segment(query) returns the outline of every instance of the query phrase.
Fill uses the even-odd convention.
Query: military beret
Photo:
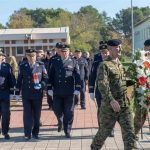
[[[121,40],[117,39],[112,39],[111,41],[110,39],[107,43],[108,46],[117,46],[121,44],[122,43]]]
[[[57,42],[55,47],[57,48],[61,48],[63,44],[60,42],[58,42],[58,44]]]
[[[150,46],[150,39],[147,39],[144,43],[145,46]]]
[[[2,48],[0,48],[0,55],[1,55],[5,56],[4,49]]]
[[[80,49],[76,49],[75,52],[81,52],[81,50]]]
[[[107,50],[107,45],[105,44],[103,44],[99,46],[99,50],[104,51],[102,50]]]
[[[26,54],[29,55],[36,53],[36,50],[34,49],[26,49]]]

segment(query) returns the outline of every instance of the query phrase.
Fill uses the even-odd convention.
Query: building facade
[[[61,27],[59,28],[35,28],[17,29],[1,29],[0,32],[0,47],[4,48],[6,56],[7,55],[12,55],[16,57],[18,61],[22,59],[25,55],[25,50],[29,48],[34,48],[37,50],[42,49],[44,50],[51,49],[55,46],[57,42],[61,42],[65,43],[70,44],[69,27]]]
[[[145,40],[150,39],[150,16],[148,16],[148,17],[136,24],[134,28],[134,46],[135,50],[140,49],[144,49],[144,44],[143,44]]]

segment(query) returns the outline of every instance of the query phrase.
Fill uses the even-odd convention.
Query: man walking
[[[110,134],[116,122],[117,121],[118,121],[121,127],[123,140],[124,142],[124,149],[127,150],[132,150],[136,148],[135,141],[135,137],[133,127],[133,122],[130,110],[129,111],[128,105],[127,94],[126,79],[123,67],[119,60],[119,58],[121,55],[121,41],[119,40],[109,40],[107,44],[108,44],[109,55],[108,59],[99,65],[97,76],[97,82],[100,93],[101,91],[102,97],[101,105],[100,112],[101,112],[100,119],[100,127],[97,133],[92,142],[91,147],[92,150],[97,150],[101,149],[106,139]]]
[[[67,45],[62,45],[60,52],[60,57],[55,58],[51,63],[49,71],[49,79],[48,94],[51,96],[53,96],[53,109],[58,121],[58,132],[60,132],[62,128],[62,124],[64,128],[64,132],[67,138],[71,138],[70,134],[72,126],[74,115],[74,95],[79,95],[80,87],[80,81],[79,68],[77,63],[76,60],[73,59],[69,57],[69,50],[67,47]]]
[[[2,48],[0,48],[0,109],[1,121],[2,133],[5,139],[9,139],[10,137],[8,133],[9,129],[10,119],[10,92],[11,88],[14,88],[15,84],[15,78],[13,74],[11,66],[7,63],[3,61],[3,59],[5,56],[5,55]]]

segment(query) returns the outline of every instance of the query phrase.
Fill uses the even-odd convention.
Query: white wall
[[[150,17],[149,19],[135,27],[134,30],[134,42],[135,46],[134,44],[135,50],[138,49],[143,49],[144,48],[144,44],[145,40],[150,39]]]

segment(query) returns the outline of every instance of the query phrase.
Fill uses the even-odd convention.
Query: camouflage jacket
[[[97,71],[97,77],[96,81],[98,88],[100,91],[102,95],[102,103],[107,105],[110,106],[110,101],[114,99],[118,101],[121,107],[125,107],[128,105],[127,90],[126,81],[126,77],[124,69],[120,61],[118,60],[117,62],[112,60],[110,57],[109,58],[104,61],[105,62],[100,63],[100,64]]]

